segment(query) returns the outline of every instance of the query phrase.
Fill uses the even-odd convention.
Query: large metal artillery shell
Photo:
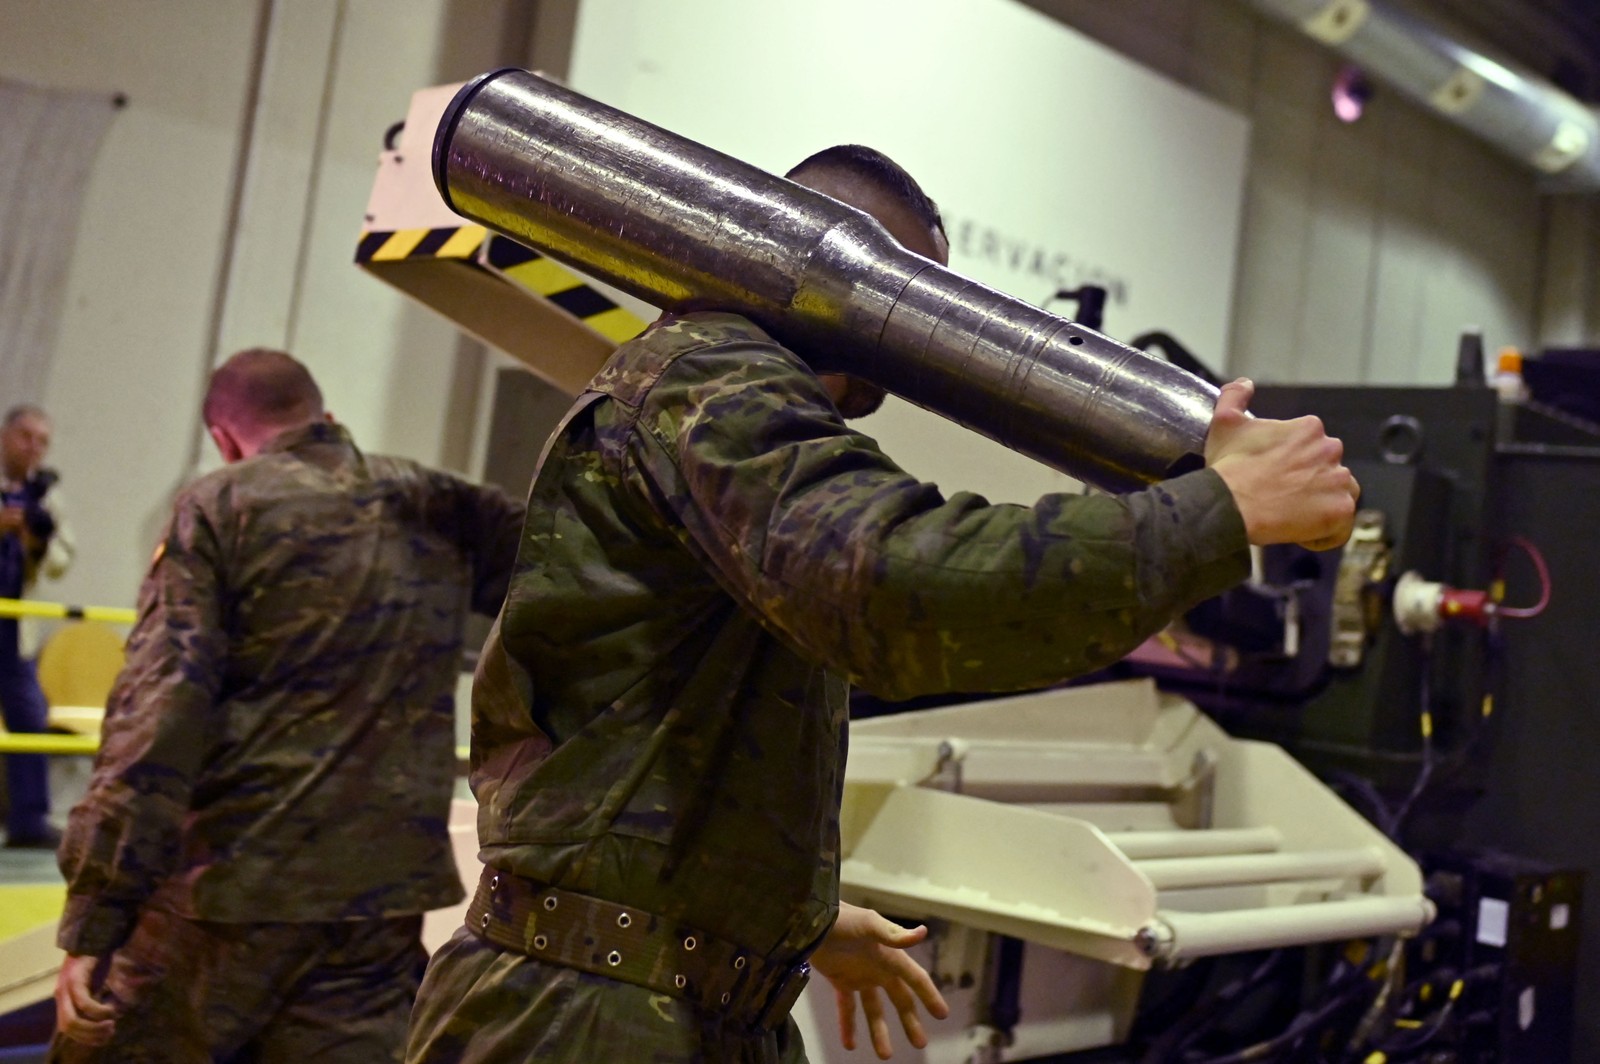
[[[513,237],[655,305],[672,310],[715,308],[745,313],[821,371],[852,373],[1076,477],[1117,491],[1162,478],[1201,451],[1218,391],[1165,361],[968,279],[901,247],[869,215],[661,129],[525,71],[505,68],[465,85],[445,112],[435,140],[433,166],[438,189],[455,212]]]

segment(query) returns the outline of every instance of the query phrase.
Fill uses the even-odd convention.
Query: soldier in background
[[[712,310],[663,318],[617,351],[552,438],[533,484],[514,586],[481,658],[473,696],[473,775],[485,872],[463,928],[434,954],[415,1009],[407,1059],[414,1064],[790,1062],[805,1058],[789,1009],[811,965],[834,985],[845,1046],[853,1046],[858,1008],[880,1057],[891,1054],[889,1003],[913,1045],[926,1042],[918,1010],[946,1011],[926,974],[902,950],[925,935],[838,901],[839,826],[849,683],[891,700],[938,692],[1037,689],[1112,662],[1185,609],[1247,576],[1249,542],[1341,543],[1350,531],[1357,487],[1319,422],[1247,419],[1248,382],[1224,388],[1206,446],[1208,468],[1121,497],[1048,495],[1031,508],[943,494],[907,475],[843,418],[871,413],[883,394],[865,381],[818,375],[746,318]],[[873,150],[842,146],[806,160],[789,176],[875,216],[904,247],[943,263],[949,250],[936,209],[906,172]]]
[[[225,1060],[373,1062],[397,1059],[425,954],[420,942],[421,913],[459,901],[461,889],[446,830],[454,773],[453,707],[465,613],[498,611],[509,577],[523,511],[510,498],[405,460],[364,454],[323,410],[322,396],[306,368],[284,352],[256,349],[234,355],[212,375],[203,418],[227,466],[182,490],[141,591],[124,669],[109,700],[101,747],[87,795],[71,814],[59,858],[69,891],[57,942],[68,954],[57,987],[58,1032],[51,1059],[182,1064]]]
[[[74,556],[74,542],[63,515],[57,472],[42,466],[51,441],[51,421],[40,407],[23,403],[9,409],[0,425],[0,598],[22,598],[42,575],[56,580],[64,575]],[[48,703],[39,684],[27,624],[18,618],[0,618],[0,707],[7,730],[17,733],[41,733],[48,730]],[[50,804],[48,764],[43,754],[15,754],[6,756],[7,798],[7,848],[56,849],[61,832],[49,821]]]

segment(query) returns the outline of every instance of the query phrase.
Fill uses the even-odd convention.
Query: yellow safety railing
[[[77,620],[126,625],[134,623],[137,616],[135,609],[114,607],[76,605],[5,598],[0,598],[0,618],[35,618]],[[99,736],[55,732],[37,733],[15,733],[0,731],[0,754],[31,754],[92,756],[99,750]]]
[[[93,756],[101,745],[99,736],[55,733],[7,733],[0,733],[0,754],[32,754]]]
[[[21,618],[26,617],[98,621],[117,624],[133,624],[138,614],[132,608],[81,606],[5,598],[0,598],[0,618]]]
[[[18,733],[0,732],[0,754],[38,754],[68,756],[93,756],[98,752],[101,741],[99,736],[58,733]],[[470,748],[464,746],[455,748],[458,762],[465,764],[470,758]]]
[[[4,598],[0,598],[0,618],[18,618],[27,617],[95,621],[114,624],[133,624],[137,618],[137,611],[130,608],[73,605]],[[0,754],[95,755],[100,745],[99,736],[57,733],[12,733],[0,731]],[[470,757],[469,747],[457,747],[456,752],[458,761],[464,764]]]

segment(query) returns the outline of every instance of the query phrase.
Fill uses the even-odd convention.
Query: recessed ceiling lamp
[[[1353,123],[1361,117],[1367,104],[1374,94],[1373,85],[1361,69],[1352,65],[1341,66],[1335,78],[1331,93],[1331,100],[1335,115],[1344,123]]]

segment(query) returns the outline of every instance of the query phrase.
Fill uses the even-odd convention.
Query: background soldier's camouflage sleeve
[[[102,740],[88,796],[72,812],[59,856],[70,890],[58,935],[58,944],[69,953],[103,955],[118,946],[133,928],[139,906],[173,869],[181,851],[180,833],[190,808],[193,786],[216,737],[216,707],[227,646],[218,578],[220,547],[209,519],[192,496],[179,497],[174,516],[140,592],[138,618],[127,645],[127,663],[109,699]]]
[[[769,345],[722,343],[680,356],[648,394],[632,454],[642,474],[635,490],[662,501],[730,593],[766,619],[806,657],[841,671],[862,688],[890,700],[935,692],[1022,689],[1047,685],[1117,660],[1181,610],[1238,582],[1249,568],[1243,525],[1226,487],[1212,471],[1201,471],[1122,497],[1050,494],[1031,507],[989,504],[971,493],[949,498],[904,473],[867,437],[844,426],[817,380],[789,352]]]
[[[471,607],[474,612],[492,617],[498,614],[505,597],[519,542],[526,507],[497,488],[473,484],[442,472],[432,472],[430,497],[440,523],[471,560]]]
[[[511,568],[523,508],[502,494],[397,458],[362,455],[341,426],[319,422],[277,437],[258,456],[213,472],[186,489],[145,584],[125,666],[110,701],[102,748],[87,795],[71,815],[60,857],[69,897],[58,941],[72,952],[99,954],[118,946],[140,906],[214,922],[312,922],[408,916],[455,902],[461,893],[446,825],[454,779],[454,697],[461,666],[462,623],[469,607],[496,612]]]

